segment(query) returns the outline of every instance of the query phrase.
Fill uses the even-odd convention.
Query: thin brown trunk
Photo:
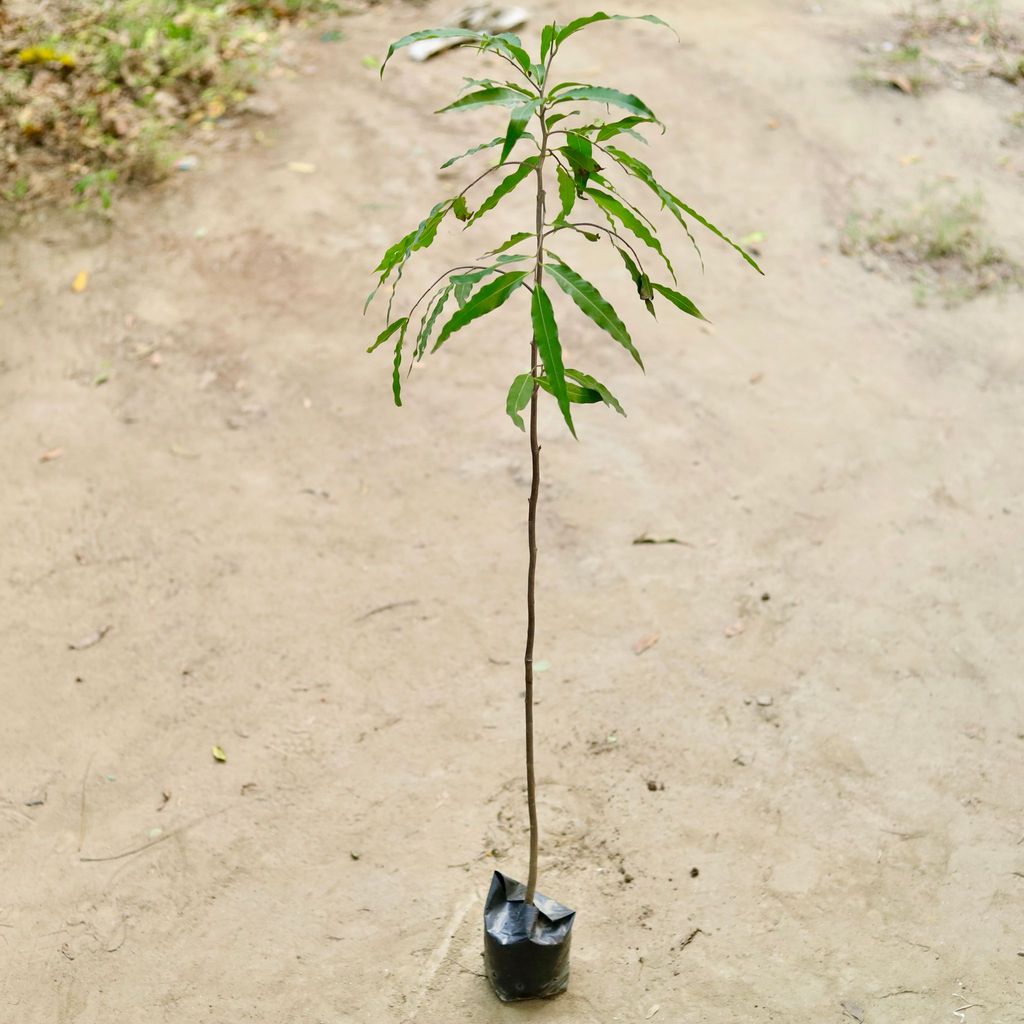
[[[532,472],[528,524],[529,562],[527,596],[527,634],[525,658],[525,720],[527,792],[530,828],[530,853],[526,900],[530,905],[534,902],[538,871],[539,837],[536,792],[533,702],[534,698],[533,661],[536,628],[535,589],[537,561],[537,534],[536,523],[540,481],[540,447],[538,437],[538,388],[535,384],[530,405],[530,441]],[[543,106],[540,111],[542,134],[537,173],[536,219],[537,251],[534,284],[535,289],[541,287],[543,278],[543,234],[545,214],[544,169],[547,145],[547,130],[545,120],[545,111]],[[536,378],[539,370],[539,358],[537,342],[534,336],[531,346],[531,373]]]

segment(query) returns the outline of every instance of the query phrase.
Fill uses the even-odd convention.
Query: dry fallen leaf
[[[288,169],[296,173],[309,174],[313,174],[316,170],[316,166],[311,163],[294,161],[287,164]]]
[[[42,463],[46,463],[54,460],[58,458],[62,455],[64,450],[63,447],[55,447],[44,452],[40,455],[39,460]]]
[[[74,642],[68,644],[69,649],[78,651],[89,648],[99,643],[112,628],[109,624],[98,629]]]
[[[633,650],[636,655],[640,655],[650,649],[660,640],[660,633],[652,633],[638,640],[633,646]]]
[[[921,160],[921,156],[918,154],[907,154],[899,158],[899,163],[905,167],[915,164]]]
[[[226,752],[218,745],[213,745],[211,751],[213,758],[220,763],[225,763],[227,760]]]
[[[914,94],[914,88],[909,79],[905,76],[896,74],[891,76],[888,80],[891,84],[909,96]]]
[[[221,117],[225,113],[226,107],[223,99],[216,97],[207,104],[207,116],[215,120]]]
[[[738,620],[724,630],[724,636],[727,638],[733,638],[743,633],[746,627],[746,623],[742,620]]]
[[[89,272],[85,270],[80,270],[74,279],[71,286],[73,291],[76,293],[81,293],[86,289],[89,279]]]
[[[780,124],[779,120],[776,118],[771,118],[766,122],[766,127],[770,130],[776,130],[779,128]]]

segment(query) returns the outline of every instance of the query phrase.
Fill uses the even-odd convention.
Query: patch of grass
[[[202,121],[215,122],[246,98],[275,55],[280,22],[341,10],[336,0],[53,0],[29,15],[0,17],[0,147],[8,153],[9,173],[27,184],[22,200],[65,198],[109,208],[119,184],[157,179],[170,164],[165,151],[174,134]]]
[[[923,189],[918,201],[897,217],[880,210],[869,216],[859,213],[850,214],[842,234],[839,247],[845,255],[867,257],[874,261],[881,260],[893,267],[902,269],[915,283],[918,298],[936,290],[949,305],[964,302],[985,291],[1012,284],[1024,285],[1024,271],[997,246],[987,239],[983,214],[983,199],[979,191],[962,195],[943,184]]]

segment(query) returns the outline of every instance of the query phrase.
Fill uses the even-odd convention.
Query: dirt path
[[[413,375],[403,411],[391,408],[386,356],[362,354],[374,325],[358,315],[374,259],[470,168],[441,181],[435,169],[475,129],[491,138],[492,118],[430,119],[474,58],[454,53],[418,69],[401,60],[382,86],[359,59],[447,9],[385,10],[345,22],[345,43],[306,43],[307,74],[269,84],[281,113],[259,126],[267,139],[203,157],[201,168],[126,206],[106,239],[58,222],[6,243],[0,266],[0,475],[0,1018],[21,1024],[499,1022],[899,1022],[978,1022],[1024,1022],[1021,542],[1022,295],[916,308],[908,284],[838,255],[837,228],[854,202],[907,194],[942,173],[983,188],[998,238],[1022,259],[1021,143],[1007,146],[1001,85],[910,98],[851,87],[861,39],[885,33],[894,4],[700,3],[641,5],[680,24],[684,47],[646,27],[606,26],[562,68],[644,95],[673,128],[650,152],[665,180],[738,234],[764,231],[765,281],[711,243],[703,279],[689,260],[685,286],[716,326],[632,318],[649,376],[582,325],[567,342],[627,405],[628,421],[588,409],[577,446],[546,411],[541,593],[542,888],[579,909],[572,991],[553,1005],[497,1006],[480,975],[480,902],[493,866],[521,873],[525,855],[519,715],[526,444],[503,414],[504,391],[525,357],[513,314],[459,340]],[[586,252],[612,297],[628,303],[618,267]],[[453,234],[411,276],[410,288],[461,248]],[[513,205],[492,214],[489,238],[507,237]],[[67,646],[109,626],[101,641],[81,651]],[[539,4],[565,19],[586,4]],[[92,274],[82,295],[68,288],[79,269]],[[684,543],[637,547],[641,533]],[[633,644],[657,632],[658,644],[638,657]]]

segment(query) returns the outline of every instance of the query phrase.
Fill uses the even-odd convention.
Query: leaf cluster
[[[421,30],[391,43],[380,74],[397,51],[422,39],[455,38],[508,67],[510,78],[468,79],[462,95],[437,113],[496,108],[507,111],[506,131],[444,162],[445,168],[482,151],[495,151],[496,162],[457,194],[438,202],[418,225],[387,249],[375,270],[376,285],[367,300],[367,307],[381,288],[391,285],[386,325],[368,351],[393,342],[393,391],[396,404],[401,405],[402,368],[408,352],[409,365],[436,351],[458,331],[500,308],[522,290],[529,290],[533,338],[539,362],[530,373],[518,374],[508,392],[506,409],[514,424],[525,430],[521,413],[538,390],[552,395],[574,436],[572,406],[602,403],[624,415],[622,407],[609,389],[587,373],[565,366],[554,307],[544,283],[545,276],[643,369],[643,360],[622,318],[600,291],[551,248],[552,237],[566,231],[609,244],[617,251],[641,301],[653,317],[661,300],[691,317],[706,319],[693,301],[677,290],[676,272],[651,219],[619,190],[623,178],[639,184],[679,223],[699,257],[701,252],[690,226],[693,221],[730,245],[759,273],[757,262],[721,230],[659,182],[650,167],[621,146],[627,138],[646,144],[641,128],[665,127],[643,99],[618,89],[581,82],[552,83],[551,66],[564,43],[581,30],[608,20],[640,20],[668,28],[664,21],[651,15],[634,18],[600,12],[562,24],[544,26],[537,62],[511,32],[492,35],[458,27]],[[404,316],[392,318],[397,289],[409,258],[432,245],[442,224],[450,217],[470,228],[531,178],[536,178],[534,229],[518,231],[470,264],[451,268],[434,281]],[[548,212],[545,172],[554,169],[558,202]],[[644,261],[662,264],[672,284],[654,280]],[[606,117],[593,116],[594,107],[606,110]]]

